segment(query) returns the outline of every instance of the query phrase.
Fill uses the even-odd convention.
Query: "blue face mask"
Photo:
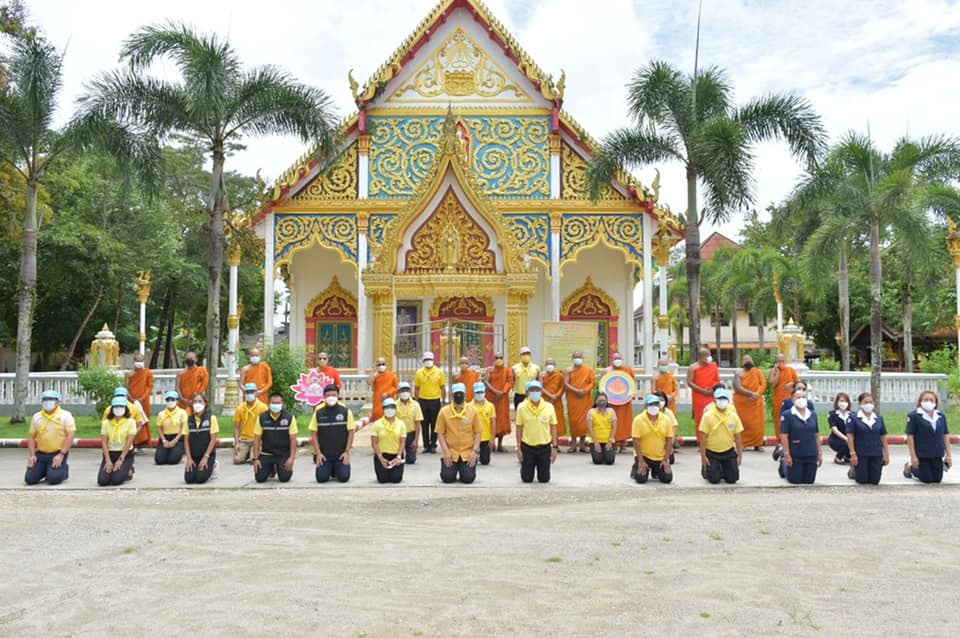
[[[248,393],[244,396],[248,402],[253,402],[256,398],[256,394],[254,393]]]
[[[281,404],[277,404],[271,403],[269,406],[270,411],[273,413],[278,413],[282,411],[283,409],[283,405]]]
[[[56,402],[53,400],[44,400],[42,403],[42,407],[46,412],[51,413],[55,410],[56,406]]]
[[[531,401],[535,403],[539,401],[541,397],[541,393],[538,391],[532,391],[528,393],[528,396]]]

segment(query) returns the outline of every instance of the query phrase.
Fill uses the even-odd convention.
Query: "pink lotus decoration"
[[[312,368],[308,373],[300,375],[299,382],[290,387],[295,393],[295,400],[305,402],[313,408],[324,402],[324,389],[328,384],[336,383],[333,379]]]

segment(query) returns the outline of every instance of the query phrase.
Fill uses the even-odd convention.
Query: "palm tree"
[[[209,146],[212,162],[212,177],[207,207],[209,219],[207,335],[206,364],[215,370],[218,365],[221,327],[220,303],[225,244],[224,214],[230,207],[224,181],[224,169],[227,152],[246,135],[294,134],[304,141],[318,141],[318,152],[324,160],[331,155],[335,140],[335,121],[330,99],[323,91],[303,85],[275,66],[262,66],[245,70],[230,43],[213,35],[198,34],[186,25],[171,22],[163,25],[145,27],[130,36],[123,45],[119,59],[128,63],[127,69],[101,75],[90,84],[88,95],[81,101],[87,111],[118,119],[164,137],[182,133],[203,140]],[[161,59],[171,59],[182,77],[174,82],[148,77],[145,73],[154,62]],[[215,396],[216,374],[211,374],[210,395]]]
[[[668,290],[668,302],[670,309],[668,314],[671,322],[671,327],[675,328],[675,333],[679,350],[678,360],[683,358],[684,350],[684,325],[687,319],[687,314],[685,305],[689,298],[686,278],[685,267],[682,263],[669,265],[668,270],[669,285]]]
[[[765,331],[766,325],[776,314],[776,300],[773,286],[774,274],[784,272],[788,260],[773,249],[748,247],[737,251],[729,264],[725,287],[727,296],[736,299],[747,310],[757,323],[759,347],[761,352],[766,353]]]
[[[598,200],[602,187],[628,166],[639,166],[668,161],[679,161],[685,166],[687,185],[686,235],[686,256],[690,317],[690,345],[692,353],[700,346],[699,315],[701,284],[700,225],[706,218],[715,223],[726,221],[733,212],[752,203],[754,158],[752,148],[757,142],[773,139],[785,141],[796,158],[811,164],[823,147],[824,131],[820,118],[806,99],[793,95],[770,95],[754,99],[740,107],[734,106],[731,86],[720,69],[713,67],[687,75],[663,61],[653,61],[637,71],[628,86],[628,110],[636,126],[616,130],[605,138],[591,161],[587,175],[591,196]],[[707,205],[702,211],[698,205],[698,181],[705,190]]]
[[[24,423],[32,344],[32,329],[37,281],[38,192],[51,167],[65,152],[100,147],[110,152],[120,165],[120,172],[127,177],[137,173],[148,190],[156,187],[159,179],[159,152],[154,137],[131,134],[129,130],[92,115],[74,117],[64,128],[54,129],[53,122],[62,85],[62,57],[55,46],[33,31],[27,31],[14,38],[4,73],[7,84],[0,91],[0,162],[18,174],[26,188],[22,232],[22,250],[19,279],[16,369],[12,423]]]
[[[838,169],[812,174],[810,187],[821,193],[831,193],[838,207],[852,211],[863,229],[869,228],[871,309],[871,392],[879,403],[879,386],[882,361],[882,318],[881,289],[882,281],[881,242],[891,231],[907,246],[920,248],[929,237],[924,215],[934,191],[939,192],[940,187],[960,175],[960,141],[936,135],[915,141],[905,137],[896,142],[892,151],[887,154],[878,149],[869,135],[852,132],[846,134],[831,152],[828,163],[836,162]]]

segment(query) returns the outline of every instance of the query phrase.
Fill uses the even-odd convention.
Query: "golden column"
[[[145,355],[146,328],[145,313],[146,304],[149,298],[151,287],[151,271],[142,271],[137,273],[137,278],[135,284],[137,287],[137,292],[140,305],[139,336],[139,351],[141,355]]]
[[[393,359],[394,351],[395,323],[395,302],[391,274],[369,273],[365,274],[363,282],[366,294],[373,300],[373,349],[376,356],[384,356],[387,360],[388,369],[395,365]]]
[[[528,345],[528,303],[531,295],[529,291],[523,290],[508,290],[507,295],[507,350],[505,354],[508,361],[516,361],[521,347]]]
[[[228,249],[227,260],[229,268],[229,307],[227,320],[228,336],[228,346],[225,355],[227,366],[227,380],[225,388],[224,405],[224,412],[229,414],[238,407],[240,401],[238,369],[239,318],[238,313],[238,268],[241,261],[242,251],[236,240],[230,242]]]
[[[947,247],[952,258],[955,270],[957,298],[957,308],[955,316],[955,326],[957,330],[958,342],[958,357],[960,357],[960,234],[954,222],[948,218],[947,222],[948,226]],[[957,364],[960,365],[960,359]]]

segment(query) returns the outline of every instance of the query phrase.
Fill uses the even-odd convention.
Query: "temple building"
[[[423,350],[434,350],[442,363],[467,355],[476,366],[492,365],[493,352],[503,350],[512,363],[523,345],[531,346],[535,362],[542,359],[544,322],[585,321],[597,325],[597,362],[605,365],[612,350],[633,353],[635,336],[632,320],[636,284],[643,279],[649,296],[656,254],[664,260],[683,231],[679,219],[658,202],[658,184],[648,189],[625,173],[605,188],[595,204],[585,191],[587,161],[597,144],[562,107],[566,81],[562,72],[557,79],[541,70],[483,4],[475,0],[441,0],[397,51],[362,86],[349,76],[358,110],[342,123],[342,145],[335,161],[320,162],[313,148],[280,177],[258,226],[265,245],[265,272],[284,278],[290,297],[289,337],[291,345],[305,348],[310,363],[318,351],[326,351],[337,368],[364,370],[380,355],[402,371],[416,366]],[[266,276],[264,335],[273,336],[274,277]],[[646,365],[657,356],[653,316],[645,323]]]

